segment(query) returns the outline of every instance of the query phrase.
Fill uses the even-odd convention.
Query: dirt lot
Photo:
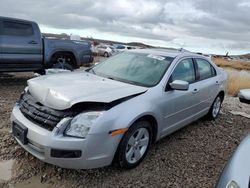
[[[216,121],[211,121],[201,120],[194,123],[169,136],[153,145],[143,163],[137,168],[129,171],[121,170],[115,166],[107,167],[99,169],[87,170],[76,170],[62,169],[55,166],[43,163],[26,152],[16,144],[17,143],[10,134],[10,123],[9,119],[12,107],[27,83],[25,81],[33,76],[29,73],[20,73],[16,76],[4,75],[0,76],[0,167],[0,187],[145,187],[214,187],[224,165],[241,140],[250,132],[250,119],[233,115],[228,111],[234,109],[243,111],[247,111],[250,107],[239,103],[237,99],[227,97],[220,116]]]

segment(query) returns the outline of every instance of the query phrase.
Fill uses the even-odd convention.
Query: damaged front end
[[[36,100],[29,92],[24,92],[21,96],[18,102],[20,110],[25,117],[34,123],[50,131],[52,131],[54,128],[63,118],[73,116],[74,112],[73,111],[65,110],[63,111],[55,110],[45,106]]]
[[[42,104],[32,96],[29,92],[30,91],[25,91],[21,96],[18,102],[18,103],[20,110],[25,117],[37,125],[47,130],[51,131],[56,127],[57,127],[60,121],[66,118],[71,119],[79,114],[83,112],[102,111],[106,111],[117,105],[130,99],[143,93],[141,93],[137,94],[118,99],[109,103],[97,102],[81,102],[74,105],[68,109],[63,110],[59,110],[53,109]]]

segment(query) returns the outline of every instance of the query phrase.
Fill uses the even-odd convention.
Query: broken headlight
[[[65,132],[66,135],[76,137],[85,138],[87,135],[91,127],[95,122],[100,115],[102,115],[103,112],[85,112],[87,113],[82,113],[76,116],[72,119]]]

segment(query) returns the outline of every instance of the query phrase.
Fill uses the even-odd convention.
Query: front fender
[[[109,110],[104,112],[102,116],[100,117],[96,123],[91,129],[90,134],[100,134],[107,133],[107,134],[111,131],[123,128],[129,128],[136,121],[144,116],[149,116],[147,115],[153,116],[157,123],[157,125],[160,125],[162,120],[160,113],[155,113],[155,107],[149,102],[145,102],[148,101],[143,99],[142,94],[129,100],[117,105]],[[155,138],[159,138],[159,132],[158,130],[157,137]]]

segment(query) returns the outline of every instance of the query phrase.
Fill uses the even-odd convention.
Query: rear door
[[[106,48],[105,46],[100,46],[100,55],[104,55]]]
[[[1,45],[2,43],[1,49],[2,47],[1,69],[9,71],[34,70],[41,68],[42,62],[42,42],[39,27],[37,31],[35,24],[28,22],[5,19],[2,19],[2,35],[1,33],[2,40]]]
[[[199,94],[200,96],[199,109],[209,109],[213,102],[213,101],[219,92],[220,82],[219,84],[219,79],[216,73],[216,71],[213,67],[210,62],[204,59],[200,58],[196,58],[194,59],[198,77],[198,81],[197,79]]]

